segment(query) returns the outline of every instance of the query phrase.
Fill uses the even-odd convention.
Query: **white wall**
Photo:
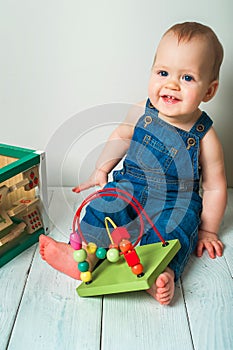
[[[209,25],[216,31],[225,49],[225,57],[221,75],[221,84],[217,95],[213,101],[203,107],[214,119],[216,129],[223,144],[229,185],[233,186],[232,140],[233,120],[231,113],[233,97],[233,43],[232,39],[233,27],[232,15],[233,7],[232,0],[216,0],[208,1],[198,0],[191,2],[186,1],[124,0],[100,0],[96,1],[66,0],[20,0],[0,0],[0,40],[1,44],[0,63],[0,142],[26,147],[46,150],[48,159],[48,179],[50,185],[74,185],[90,173],[95,157],[113,126],[123,118],[129,104],[144,99],[147,95],[147,83],[156,46],[163,32],[174,23],[189,20],[199,21]]]

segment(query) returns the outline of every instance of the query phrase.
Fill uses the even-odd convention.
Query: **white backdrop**
[[[221,82],[219,90],[214,100],[202,106],[211,116],[224,148],[229,186],[233,186],[232,136],[233,128],[232,108],[233,94],[233,23],[232,19],[233,5],[232,0],[213,0],[209,2],[201,0],[190,2],[185,1],[125,0],[100,0],[96,1],[68,0],[6,0],[0,0],[0,41],[1,45],[0,60],[0,142],[36,149],[43,149],[47,151],[48,184],[54,185],[72,186],[89,175],[94,165],[94,160],[108,134],[116,124],[123,119],[130,104],[147,97],[147,84],[156,47],[163,32],[174,23],[190,20],[199,21],[212,27],[216,32],[225,49],[225,56],[221,74]]]

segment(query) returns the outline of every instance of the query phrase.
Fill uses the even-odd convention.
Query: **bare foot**
[[[167,305],[171,302],[174,295],[175,288],[174,277],[174,272],[168,267],[167,267],[164,272],[160,274],[150,289],[147,290],[148,293],[161,304],[163,305]]]
[[[73,258],[73,254],[74,250],[71,245],[53,240],[52,238],[44,235],[40,235],[39,240],[40,248],[40,252],[42,259],[46,261],[50,265],[57,270],[75,279],[80,279],[80,273],[77,267],[77,262]]]

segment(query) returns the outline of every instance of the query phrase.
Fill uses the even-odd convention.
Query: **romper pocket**
[[[168,170],[178,151],[175,147],[166,146],[159,140],[155,138],[150,135],[146,134],[143,139],[143,141],[139,148],[137,155],[136,155],[138,163],[142,169],[142,170],[147,171],[154,172],[155,174],[159,174],[163,175],[167,173]]]

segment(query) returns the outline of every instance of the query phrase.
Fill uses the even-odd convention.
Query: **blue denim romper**
[[[165,240],[178,238],[182,247],[168,266],[175,272],[175,281],[179,278],[183,271],[189,257],[196,247],[202,207],[202,200],[199,194],[199,186],[201,171],[199,164],[199,155],[200,141],[212,125],[212,121],[206,113],[202,112],[201,116],[189,131],[182,130],[167,123],[158,117],[158,111],[153,107],[148,98],[144,114],[139,119],[136,125],[129,149],[125,158],[122,169],[113,172],[113,180],[107,184],[104,188],[119,188],[127,191],[139,201]],[[139,218],[134,209],[127,203],[117,198],[104,197],[93,200],[87,207],[84,217],[81,222],[81,229],[87,241],[94,241],[99,246],[108,246],[109,242],[104,223],[104,217],[109,216],[119,226],[125,226],[130,234],[132,240],[136,240],[139,233]],[[144,234],[139,244],[144,245],[160,241],[156,234],[145,220]]]

